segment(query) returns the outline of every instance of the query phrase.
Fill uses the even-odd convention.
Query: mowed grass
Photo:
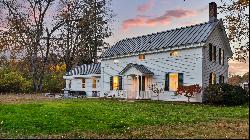
[[[0,103],[0,138],[248,138],[249,122],[248,118],[249,114],[249,109],[247,105],[234,107],[219,107],[199,104],[175,103],[152,101],[141,101],[129,102],[113,100],[93,99],[71,99],[67,100],[54,100],[36,101],[16,104],[10,103]]]

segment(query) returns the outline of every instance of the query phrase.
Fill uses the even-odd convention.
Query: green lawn
[[[151,101],[146,101],[126,102],[113,100],[93,99],[76,99],[72,100],[56,100],[36,101],[16,104],[10,103],[0,103],[0,138],[248,138],[249,122],[248,117],[249,113],[249,109],[247,105],[235,107],[218,107],[198,104],[174,103]]]

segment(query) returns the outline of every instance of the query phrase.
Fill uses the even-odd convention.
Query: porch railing
[[[127,99],[131,98],[132,99],[151,99],[152,95],[152,92],[150,91],[130,91],[122,90],[119,90],[115,91],[110,91],[107,97],[111,97],[118,98]]]
[[[151,99],[152,95],[152,92],[150,91],[140,91],[139,95],[139,99]]]

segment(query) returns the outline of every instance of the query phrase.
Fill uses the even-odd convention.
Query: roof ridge
[[[151,33],[145,35],[141,35],[136,37],[129,37],[118,41],[116,44],[120,42],[132,39],[136,39],[141,38],[146,36],[150,36],[154,35],[168,32],[176,30],[179,30],[192,27],[196,26],[200,26],[206,24],[216,22],[220,22],[221,19],[220,19],[213,21],[209,21],[195,24],[187,26],[180,27],[176,28],[163,31]]]

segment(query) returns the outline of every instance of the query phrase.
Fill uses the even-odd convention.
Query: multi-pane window
[[[145,54],[139,54],[139,58],[140,60],[144,60],[145,58]]]
[[[96,87],[97,81],[98,80],[94,79],[92,81],[92,88],[96,88],[97,86]]]
[[[177,91],[178,87],[182,86],[183,84],[183,74],[181,73],[167,73],[165,79],[165,89],[163,90],[168,91]]]
[[[122,90],[122,77],[120,76],[112,76],[114,77],[110,77],[110,90]]]
[[[210,42],[209,47],[209,57],[210,61],[216,61],[216,46],[213,46]]]
[[[210,73],[209,82],[209,84],[216,84],[216,74],[214,73]]]
[[[82,88],[86,88],[86,79],[82,79]]]

